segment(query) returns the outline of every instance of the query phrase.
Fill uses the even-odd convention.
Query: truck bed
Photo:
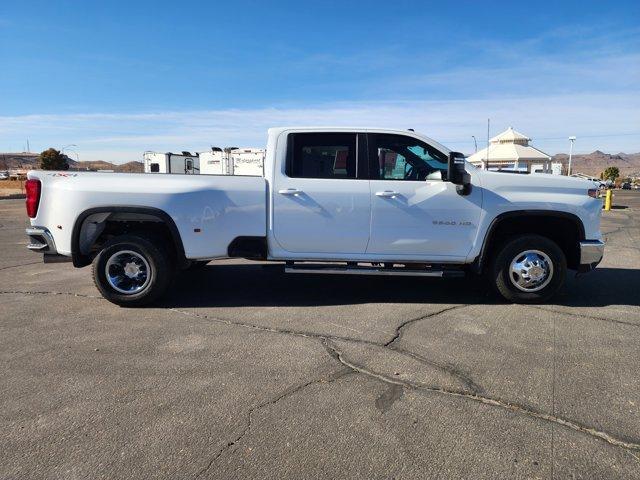
[[[157,175],[116,173],[30,171],[27,177],[31,179],[38,179],[42,182],[40,204],[36,217],[31,220],[32,226],[47,227],[55,242],[59,254],[70,255],[72,232],[77,219],[85,211],[102,207],[144,207],[162,210],[173,220],[183,240],[186,258],[193,259],[223,257],[227,255],[227,247],[234,238],[241,236],[264,236],[266,232],[266,180],[262,177],[247,177],[204,175]]]

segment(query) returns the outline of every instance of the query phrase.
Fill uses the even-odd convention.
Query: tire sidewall
[[[155,245],[145,238],[134,235],[122,235],[112,239],[104,245],[99,254],[93,260],[93,275],[96,286],[105,299],[122,306],[140,306],[148,304],[156,300],[167,288],[169,281],[170,263],[169,258],[164,249]],[[148,263],[150,270],[150,280],[143,290],[134,294],[124,294],[112,288],[106,277],[105,267],[108,260],[119,251],[130,250],[142,255]]]
[[[507,242],[498,250],[493,265],[492,274],[497,290],[505,299],[517,303],[540,303],[549,299],[561,288],[564,283],[567,268],[565,255],[558,245],[548,238],[537,235],[521,235]],[[510,280],[510,264],[517,255],[526,250],[538,250],[544,252],[550,259],[553,265],[553,273],[550,281],[543,289],[533,292],[525,292],[518,289]]]

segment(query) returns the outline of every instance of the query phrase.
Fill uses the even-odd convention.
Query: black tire
[[[125,307],[137,307],[150,304],[159,299],[167,289],[172,279],[173,269],[172,259],[169,253],[160,241],[155,242],[141,235],[125,234],[113,238],[106,243],[93,261],[92,268],[94,283],[104,298],[113,303]],[[145,281],[140,290],[133,293],[123,293],[117,290],[108,280],[106,270],[107,262],[119,252],[128,252],[135,252],[131,258],[139,260],[140,256],[144,259],[142,262]],[[121,255],[132,255],[124,253]]]
[[[567,269],[566,258],[563,252],[555,242],[546,237],[532,234],[518,236],[504,243],[494,251],[493,261],[489,268],[489,273],[497,290],[506,300],[516,303],[544,303],[557,293],[564,283]],[[528,251],[537,251],[543,254],[529,253],[529,259],[533,258],[540,265],[546,266],[550,263],[552,268],[542,268],[550,272],[550,275],[542,277],[537,284],[523,285],[522,282],[526,283],[527,275],[511,272],[511,262],[521,260],[521,264],[532,265],[523,253]],[[538,269],[534,274],[540,274]],[[515,269],[523,273],[524,270]],[[519,289],[516,284],[521,284]],[[546,256],[549,261],[544,258]]]

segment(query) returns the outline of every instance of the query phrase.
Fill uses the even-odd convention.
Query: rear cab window
[[[286,175],[292,178],[339,179],[349,179],[366,178],[362,170],[367,168],[366,155],[366,136],[361,134],[347,132],[323,133],[297,133],[289,134],[286,165]]]

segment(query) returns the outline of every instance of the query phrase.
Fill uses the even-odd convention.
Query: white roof
[[[489,163],[493,160],[498,161],[534,160],[550,160],[551,157],[545,153],[529,145],[522,145],[514,143],[492,143],[489,147]],[[485,148],[467,158],[472,163],[479,163],[487,160],[487,148]]]
[[[516,131],[511,126],[507,130],[492,138],[488,150],[489,162],[494,161],[508,162],[523,161],[550,160],[551,157],[545,153],[529,145],[530,138]],[[487,160],[487,147],[470,156],[468,159],[471,163],[479,163]]]
[[[516,131],[510,126],[507,130],[492,138],[491,137],[490,143],[514,143],[528,145],[528,142],[532,139]]]

